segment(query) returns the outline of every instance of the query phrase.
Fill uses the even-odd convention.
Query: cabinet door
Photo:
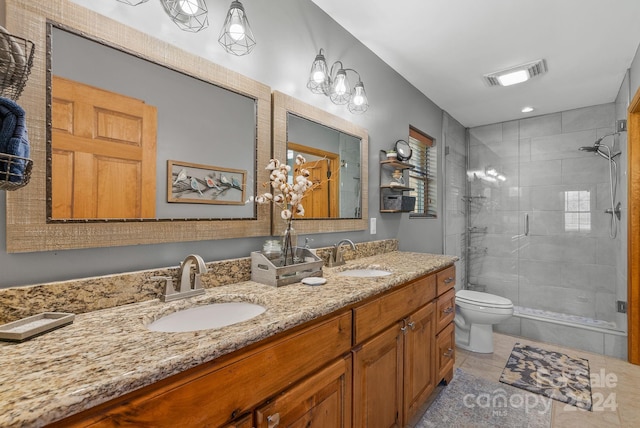
[[[405,327],[404,348],[404,425],[408,423],[435,388],[436,382],[435,339],[435,303],[430,303],[420,309],[407,318]]]
[[[438,381],[441,379],[445,379],[448,384],[453,376],[453,372],[455,357],[455,328],[453,323],[451,323],[443,330],[438,334],[436,339],[437,345],[437,353]]]
[[[397,323],[358,347],[353,351],[354,357],[354,372],[353,397],[354,427],[361,428],[385,428],[401,426],[402,395],[402,387],[403,341],[400,323]]]
[[[256,410],[256,423],[258,428],[272,428],[279,427],[286,428],[313,427],[320,428],[331,427],[348,428],[351,423],[351,408],[352,356],[348,356],[335,362],[326,368],[304,380],[297,385],[289,389],[265,405]]]

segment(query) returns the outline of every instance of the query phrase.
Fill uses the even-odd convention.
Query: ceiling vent
[[[543,59],[531,62],[500,71],[484,75],[484,79],[488,86],[509,86],[514,84],[521,83],[529,79],[547,72],[546,61]]]

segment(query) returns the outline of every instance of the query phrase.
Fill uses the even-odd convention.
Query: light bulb
[[[356,85],[355,89],[355,93],[352,100],[353,104],[357,106],[360,106],[364,104],[365,98],[364,93],[363,95],[364,90],[363,86],[357,85]]]
[[[323,82],[325,80],[325,76],[324,72],[320,71],[315,71],[313,74],[313,78],[312,76],[313,81],[319,84]]]
[[[347,88],[345,82],[345,74],[343,73],[338,73],[336,77],[334,88],[334,92],[338,95],[343,95],[347,93]]]
[[[195,15],[198,11],[198,7],[197,0],[182,0],[179,2],[179,6],[182,12],[188,15]]]
[[[243,23],[242,24],[243,12],[239,9],[234,9],[232,12],[232,16],[229,28],[229,34],[232,39],[236,41],[244,40],[245,35],[245,29]]]

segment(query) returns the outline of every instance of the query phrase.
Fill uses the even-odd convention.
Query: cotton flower
[[[280,167],[280,161],[277,159],[271,159],[269,163],[266,168],[268,170],[274,170]]]

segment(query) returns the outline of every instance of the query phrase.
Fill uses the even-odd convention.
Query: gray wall
[[[442,134],[442,110],[417,90],[329,17],[309,0],[243,1],[258,44],[249,56],[237,57],[227,54],[216,42],[229,2],[208,1],[210,27],[196,34],[181,31],[168,19],[159,1],[152,1],[133,7],[114,1],[75,0],[77,3],[162,39],[270,86],[274,90],[280,91],[342,117],[368,129],[370,138],[369,157],[369,217],[377,217],[377,235],[372,235],[367,231],[314,235],[314,246],[329,245],[346,236],[357,242],[400,237],[402,249],[437,253],[442,251],[442,202],[438,219],[409,219],[407,214],[379,214],[379,191],[378,150],[390,148],[397,139],[408,137],[409,124],[438,139]],[[261,245],[264,238],[251,238],[81,250],[56,251],[24,254],[6,254],[6,247],[0,249],[0,287],[6,287],[158,267],[175,266],[189,253],[199,253],[206,261],[246,256]],[[352,115],[344,107],[333,105],[325,96],[311,94],[306,88],[306,80],[312,62],[320,48],[324,48],[328,61],[342,60],[345,66],[358,70],[364,82],[371,106],[364,115]],[[0,224],[5,222],[5,193],[0,192]],[[0,227],[0,245],[5,245],[5,229]]]

